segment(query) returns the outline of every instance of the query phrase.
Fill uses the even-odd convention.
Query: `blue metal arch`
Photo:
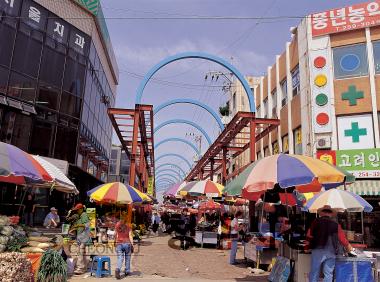
[[[163,103],[156,107],[155,107],[154,111],[154,115],[158,113],[161,110],[171,105],[176,104],[189,104],[196,105],[204,109],[210,113],[214,118],[218,124],[221,131],[223,131],[224,127],[224,125],[220,117],[219,116],[212,108],[205,104],[199,101],[193,99],[187,98],[182,98],[178,99],[174,99]]]
[[[171,168],[161,168],[160,170],[156,170],[155,173],[155,175],[158,175],[163,172],[171,172],[175,173],[178,177],[179,179],[183,179],[184,178],[179,171],[176,170]]]
[[[161,182],[165,182],[169,183],[173,185],[177,183],[177,181],[176,183],[173,179],[162,177],[164,178],[159,178],[161,179],[157,180],[156,184],[160,184]]]
[[[186,120],[182,119],[172,119],[162,123],[154,128],[154,133],[155,133],[163,127],[170,124],[187,124],[192,126],[199,130],[205,137],[210,146],[212,143],[211,139],[205,130],[197,124],[191,121]]]
[[[201,52],[184,52],[168,57],[161,61],[150,69],[148,73],[145,75],[138,88],[136,93],[135,104],[141,104],[142,95],[145,88],[148,82],[156,72],[166,65],[179,60],[186,59],[202,59],[214,62],[226,68],[235,75],[242,85],[248,97],[251,112],[255,112],[255,106],[254,97],[251,89],[248,83],[242,74],[234,66],[223,59],[219,57],[209,54]]]
[[[190,163],[187,159],[182,156],[178,154],[172,153],[168,153],[166,154],[165,154],[158,156],[155,160],[156,163],[161,159],[165,157],[176,157],[184,161],[189,167],[191,169],[192,167]]]
[[[182,138],[176,138],[172,137],[174,138],[168,138],[161,141],[156,144],[155,144],[154,148],[155,150],[161,145],[165,143],[173,141],[174,142],[181,142],[186,144],[193,148],[193,149],[197,154],[199,157],[201,154],[199,150],[195,145],[188,141]]]
[[[168,166],[174,167],[178,169],[180,171],[181,171],[183,176],[187,175],[186,174],[183,169],[179,166],[175,164],[171,163],[165,163],[158,165],[155,169],[156,171],[163,167]]]
[[[155,180],[158,180],[159,178],[164,176],[169,177],[173,177],[175,181],[180,182],[180,178],[179,180],[176,176],[169,173],[161,173],[160,175],[156,176],[155,175]]]

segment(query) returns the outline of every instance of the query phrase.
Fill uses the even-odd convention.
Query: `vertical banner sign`
[[[289,144],[288,135],[287,135],[285,136],[284,136],[282,140],[283,146],[283,152],[285,153],[289,152]]]
[[[45,28],[48,16],[48,11],[36,3],[31,1],[24,1],[23,4],[21,13],[22,21],[28,25],[36,29],[41,30],[43,31]]]
[[[89,218],[90,222],[90,235],[92,238],[96,238],[96,208],[88,208],[87,207],[86,212]]]
[[[4,13],[11,16],[17,16],[19,13],[22,1],[23,0],[0,0],[0,11],[6,12]]]
[[[359,178],[380,178],[380,149],[359,149],[357,150],[338,150],[336,153],[337,162],[337,166],[350,172]]]
[[[368,27],[378,25],[380,24],[380,0],[357,4],[341,8],[329,10],[328,11],[312,14],[311,18],[312,28],[312,36],[319,36],[328,34],[341,32],[358,29],[362,29]]]
[[[154,179],[153,177],[149,177],[148,181],[147,194],[151,196],[153,196],[153,189],[154,183]]]

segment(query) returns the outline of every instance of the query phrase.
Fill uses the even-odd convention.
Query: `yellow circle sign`
[[[316,76],[314,82],[316,86],[321,87],[325,86],[327,82],[327,78],[324,74],[320,74]]]

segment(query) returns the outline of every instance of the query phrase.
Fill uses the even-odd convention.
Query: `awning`
[[[357,180],[354,183],[346,186],[346,189],[358,195],[365,196],[380,196],[380,180]],[[339,189],[344,189],[342,185]]]

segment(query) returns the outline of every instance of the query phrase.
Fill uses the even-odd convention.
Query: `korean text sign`
[[[380,178],[380,149],[357,149],[355,150],[340,150],[336,151],[336,164],[337,166],[350,172],[359,178]]]
[[[380,25],[380,0],[357,4],[341,8],[330,10],[323,12],[312,14],[311,18],[312,32],[312,36],[317,36],[364,28],[377,25]]]

